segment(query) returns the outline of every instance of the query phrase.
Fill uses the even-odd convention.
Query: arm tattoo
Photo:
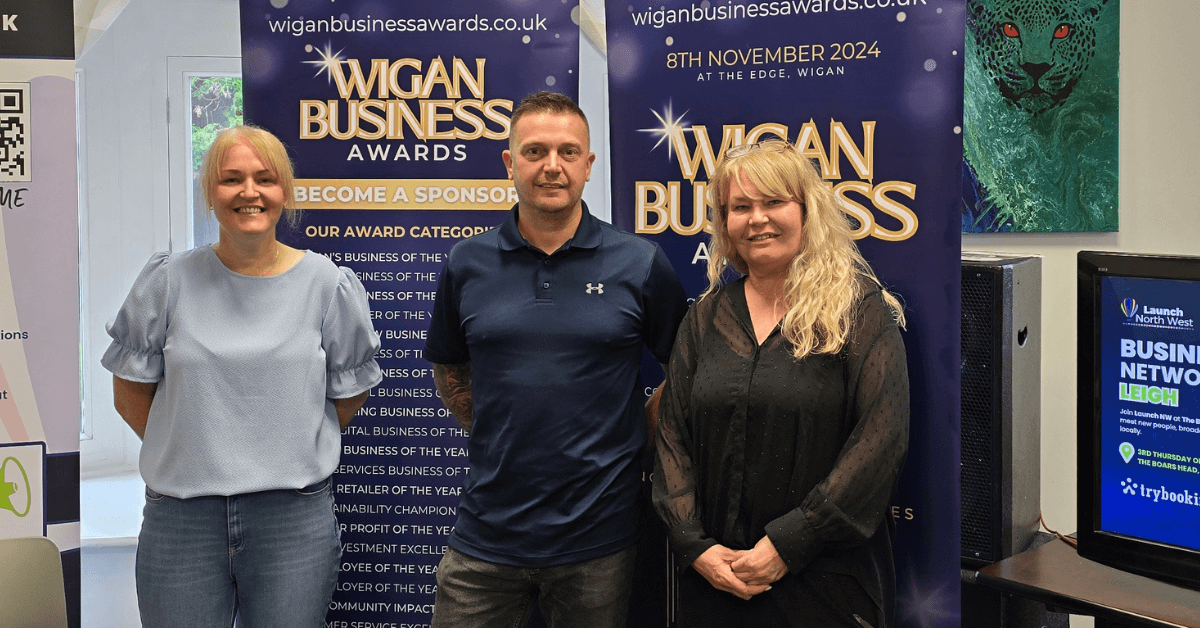
[[[448,365],[434,364],[434,375],[435,385],[444,405],[449,409],[465,431],[470,432],[473,420],[472,379],[472,368],[470,362]]]

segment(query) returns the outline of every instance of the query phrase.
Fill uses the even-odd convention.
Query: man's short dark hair
[[[583,110],[568,96],[559,93],[542,90],[526,96],[519,104],[511,116],[510,137],[515,130],[519,119],[525,115],[531,113],[572,114],[576,115],[582,119],[590,135],[590,126]]]

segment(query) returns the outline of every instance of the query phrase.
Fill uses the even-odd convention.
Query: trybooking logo
[[[1170,502],[1188,506],[1200,506],[1200,492],[1186,490],[1176,491],[1170,490],[1161,484],[1159,488],[1152,488],[1146,485],[1135,482],[1129,477],[1120,482],[1123,494],[1142,497],[1157,503],[1161,501]]]

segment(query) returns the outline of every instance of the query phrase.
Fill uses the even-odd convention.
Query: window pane
[[[242,123],[242,78],[235,76],[213,76],[191,75],[190,80],[191,102],[191,134],[189,139],[192,162],[192,192],[189,209],[193,225],[192,233],[193,239],[192,246],[200,246],[217,242],[218,226],[207,207],[200,181],[200,167],[204,154],[220,131]]]

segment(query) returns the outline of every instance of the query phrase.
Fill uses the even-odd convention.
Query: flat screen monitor
[[[1195,588],[1200,586],[1200,258],[1086,251],[1078,253],[1078,551],[1081,556],[1122,569]]]

